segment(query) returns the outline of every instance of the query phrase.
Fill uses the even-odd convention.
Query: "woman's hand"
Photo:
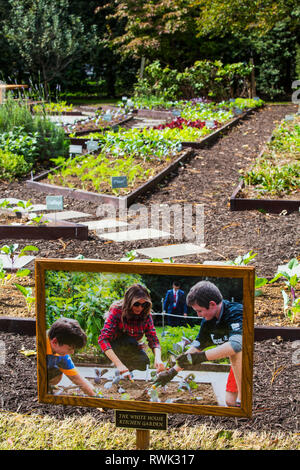
[[[163,362],[160,360],[156,361],[155,361],[154,365],[156,369],[156,372],[159,373],[165,370],[165,366]]]
[[[163,362],[162,361],[161,356],[161,352],[160,348],[155,348],[154,351],[154,366],[156,369],[157,373],[159,373],[165,370],[165,366]]]
[[[124,365],[118,367],[119,372],[122,379],[127,379],[131,380],[131,376],[130,372]]]

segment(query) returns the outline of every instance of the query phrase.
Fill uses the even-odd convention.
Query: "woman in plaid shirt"
[[[151,309],[152,303],[147,289],[139,284],[134,284],[126,290],[123,300],[115,303],[111,306],[98,340],[101,349],[112,362],[122,375],[130,377],[130,371],[135,369],[140,370],[145,370],[150,361],[144,350],[144,346],[141,341],[144,335],[146,336],[148,343],[154,354],[154,363],[158,373],[164,370],[164,365],[161,359],[161,351],[151,314]]]

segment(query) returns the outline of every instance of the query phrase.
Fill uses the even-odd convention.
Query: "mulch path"
[[[267,106],[247,117],[238,125],[209,147],[196,151],[196,156],[139,201],[148,208],[153,204],[173,204],[178,202],[190,204],[204,204],[205,243],[210,253],[176,258],[177,263],[201,263],[206,260],[220,261],[233,259],[252,250],[257,256],[252,264],[256,266],[257,276],[273,277],[279,264],[284,264],[294,257],[299,257],[300,238],[299,227],[299,213],[285,214],[264,214],[258,211],[234,212],[229,211],[229,199],[239,180],[239,170],[249,166],[256,158],[275,127],[285,115],[297,111],[296,105]],[[299,367],[292,362],[293,342],[283,342],[279,339],[255,343],[253,419],[246,419],[174,415],[169,417],[169,426],[191,425],[203,423],[220,424],[227,428],[258,431],[265,430],[293,432],[299,432]],[[17,352],[22,348],[35,349],[35,339],[30,337],[0,333],[0,340],[5,341],[7,349],[7,361],[5,367],[0,365],[0,404],[2,409],[24,413],[48,414],[59,417],[82,414],[91,412],[101,420],[113,419],[113,414],[110,410],[102,414],[97,410],[39,404],[37,400],[36,377],[36,357],[25,357]],[[32,243],[39,248],[39,257],[62,258],[79,256],[108,260],[119,260],[127,251],[176,242],[172,239],[154,240],[120,243],[103,241],[91,233],[88,241],[70,240],[37,240]],[[24,186],[23,181],[10,183],[0,182],[0,197],[15,197],[26,200],[31,199],[32,203],[45,203],[45,195]],[[82,211],[96,215],[97,204],[64,198],[65,209]],[[2,244],[18,243],[23,246],[29,240],[2,240]]]

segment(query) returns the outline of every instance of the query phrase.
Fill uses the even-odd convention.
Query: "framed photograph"
[[[251,417],[252,409],[253,346],[254,338],[254,295],[255,267],[161,263],[125,262],[67,259],[37,259],[35,263],[36,291],[38,390],[39,402],[158,413],[176,413],[247,417]]]

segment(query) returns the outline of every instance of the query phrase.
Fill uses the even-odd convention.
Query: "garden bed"
[[[235,189],[232,194],[230,198],[230,210],[235,211],[260,210],[271,213],[282,213],[282,211],[289,213],[299,211],[300,207],[300,196],[295,194],[291,196],[286,199],[266,198],[250,198],[246,196],[244,192],[245,184],[243,180],[242,180]]]
[[[139,401],[147,402],[151,401],[151,381],[146,381],[141,379],[130,381],[121,381],[117,384],[113,384],[109,389],[105,388],[106,384],[110,385],[110,381],[106,378],[101,378],[96,383],[94,378],[90,377],[86,377],[96,392],[99,398],[112,400]],[[191,388],[191,393],[187,390],[178,390],[179,382],[173,382],[164,387],[155,389],[161,403],[169,402],[176,403],[210,405],[217,406],[218,402],[211,383],[196,383],[194,389]],[[80,396],[84,395],[79,387],[74,386],[64,387],[59,386],[54,388],[53,395],[73,395]]]
[[[133,119],[132,115],[129,116],[124,118],[116,119],[108,122],[103,120],[102,119],[100,123],[96,123],[96,118],[93,118],[86,122],[78,121],[74,126],[73,124],[71,133],[68,125],[64,127],[66,134],[69,138],[76,139],[77,136],[82,136],[86,135],[90,133],[97,133],[112,129],[114,130],[123,125],[129,122]]]
[[[300,149],[299,145],[300,131],[300,117],[295,114],[285,116],[285,118],[273,132],[270,138],[258,156],[254,164],[244,174],[243,178],[235,189],[230,199],[230,206],[231,210],[263,210],[272,213],[290,212],[299,211],[300,205],[300,166],[299,161]]]
[[[44,239],[49,240],[63,238],[75,238],[80,240],[84,240],[88,238],[88,228],[82,224],[66,221],[48,221],[45,215],[38,217],[39,222],[30,224],[31,220],[26,213],[14,213],[11,211],[0,211],[0,239],[9,239],[13,238],[17,240],[22,239],[30,239],[34,240],[39,239]]]
[[[47,183],[47,179],[49,175],[54,173],[59,167],[36,176],[31,180],[26,181],[27,186],[42,192],[44,193],[59,194],[68,196],[77,199],[89,200],[99,204],[102,203],[112,204],[118,208],[126,208],[136,200],[140,196],[154,187],[167,176],[172,172],[177,169],[180,164],[186,161],[194,155],[193,151],[191,149],[187,149],[179,153],[172,163],[166,165],[164,161],[160,165],[156,165],[160,171],[152,178],[148,181],[141,184],[140,186],[136,185],[128,195],[118,197],[112,194],[102,194],[76,188],[76,180],[72,182],[75,183],[75,188],[69,188]]]
[[[88,227],[84,225],[72,222],[64,221],[60,221],[58,222],[50,222],[44,225],[34,226],[22,225],[18,226],[0,225],[0,239],[13,239],[17,240],[22,239],[26,239],[39,240],[37,239],[52,240],[64,238],[83,240],[88,239]]]

